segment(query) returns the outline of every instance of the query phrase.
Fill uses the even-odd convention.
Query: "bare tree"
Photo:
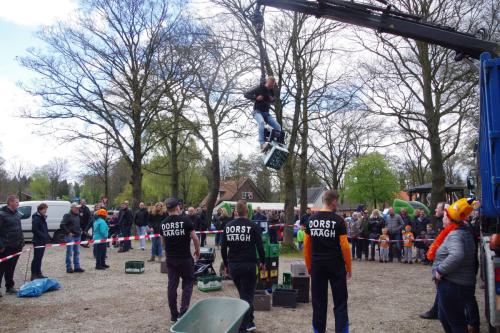
[[[197,41],[197,49],[188,56],[193,72],[193,87],[197,101],[193,103],[192,112],[185,113],[181,116],[192,125],[191,130],[202,143],[210,157],[209,194],[207,204],[208,213],[212,211],[218,196],[220,181],[220,141],[242,137],[246,132],[242,109],[247,102],[242,99],[242,93],[240,88],[242,78],[251,68],[243,50],[244,46],[234,42],[231,35],[227,36],[222,32],[217,32],[217,37],[210,33]]]
[[[82,155],[81,164],[85,166],[92,176],[95,176],[103,185],[104,193],[102,193],[105,197],[109,198],[110,194],[110,180],[112,168],[117,161],[117,152],[111,145],[108,138],[107,144],[95,150],[88,149],[88,147],[80,150],[80,155]],[[87,172],[84,176],[88,176]]]
[[[372,111],[385,116],[393,117],[405,136],[411,141],[426,142],[426,145],[415,145],[429,164],[432,175],[432,206],[445,199],[445,176],[444,163],[456,153],[466,122],[466,115],[474,112],[477,98],[476,88],[478,80],[477,73],[467,65],[455,62],[453,51],[436,46],[401,38],[378,34],[377,42],[372,44],[366,35],[359,36],[359,43],[377,57],[374,61],[366,62],[364,66],[365,71],[362,76],[366,85],[366,97],[370,104]],[[448,25],[459,30],[473,32],[483,12],[484,1],[418,0],[398,0],[393,4],[402,11],[422,16],[425,21]]]
[[[177,14],[182,8],[182,1],[167,1],[129,0],[120,1],[100,0],[90,0],[83,3],[79,17],[69,24],[60,23],[53,27],[45,28],[39,35],[47,48],[46,52],[30,50],[28,56],[21,59],[21,64],[39,75],[40,79],[36,81],[33,87],[25,87],[29,93],[43,98],[44,110],[25,115],[29,117],[42,120],[61,120],[57,124],[64,124],[66,120],[75,120],[79,126],[60,126],[56,129],[67,139],[87,139],[104,145],[107,137],[111,139],[113,148],[118,150],[132,171],[131,180],[134,206],[141,200],[142,160],[164,137],[150,131],[151,125],[159,113],[167,109],[164,103],[165,90],[164,75],[160,69],[160,62],[164,60],[160,55],[166,41],[178,32],[175,27],[184,20]]]
[[[384,133],[381,120],[376,117],[370,115],[366,112],[346,108],[340,110],[328,117],[312,122],[312,129],[314,134],[311,138],[311,143],[313,150],[311,162],[314,166],[315,171],[322,181],[331,189],[339,189],[342,183],[343,177],[350,163],[356,158],[369,152],[371,148],[375,147],[378,142],[382,141],[384,137]]]
[[[42,168],[45,172],[46,171],[49,182],[49,194],[52,199],[56,199],[59,186],[63,179],[67,175],[68,169],[67,164],[67,160],[59,158],[55,158]]]

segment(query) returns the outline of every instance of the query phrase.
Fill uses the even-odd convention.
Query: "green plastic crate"
[[[206,292],[221,290],[222,288],[222,277],[214,275],[213,276],[209,276],[199,277],[197,281],[197,286],[199,291]]]
[[[266,257],[272,258],[281,256],[280,255],[280,249],[279,244],[269,244],[268,248],[268,252],[266,253]]]
[[[270,242],[270,239],[268,234],[267,233],[263,233],[265,234],[262,234],[262,240],[264,245],[267,244],[271,243]]]
[[[145,269],[144,266],[144,261],[128,261],[126,262],[125,263],[125,273],[130,274],[140,274],[144,273]]]
[[[291,273],[285,272],[283,274],[283,285],[291,285]]]

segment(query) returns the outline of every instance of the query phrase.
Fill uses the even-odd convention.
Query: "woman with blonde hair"
[[[148,224],[151,229],[153,234],[161,234],[161,222],[165,219],[167,215],[163,206],[163,202],[157,202],[149,215],[149,220]],[[161,237],[154,237],[152,239],[151,258],[147,261],[151,262],[155,262],[155,256],[158,256],[159,261],[161,261],[162,255],[162,241]]]

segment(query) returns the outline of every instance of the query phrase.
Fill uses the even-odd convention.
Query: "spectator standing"
[[[200,244],[191,220],[184,216],[180,216],[180,208],[178,200],[174,198],[171,198],[166,201],[166,205],[168,216],[162,221],[160,226],[165,243],[166,257],[166,262],[168,274],[168,302],[171,315],[171,321],[176,322],[178,318],[182,317],[189,307],[194,281],[194,265],[190,247],[191,240],[193,240],[195,250],[194,254],[197,259],[200,254]],[[177,304],[177,290],[181,278],[182,280],[182,289],[181,306],[179,311]]]
[[[201,248],[202,247],[204,247],[206,243],[207,234],[203,232],[209,230],[208,221],[208,216],[206,210],[206,206],[203,206],[199,208],[197,213],[199,221],[199,231],[204,233],[200,233]]]
[[[359,212],[354,212],[352,215],[352,219],[350,232],[351,236],[351,243],[352,259],[356,258],[361,261],[362,255],[362,244],[360,239],[361,235],[361,228],[362,220]]]
[[[161,226],[161,222],[165,219],[167,215],[164,210],[162,202],[158,202],[148,216],[149,224],[150,229],[151,229],[153,234],[162,234]],[[162,241],[161,237],[154,237],[150,240],[152,241],[151,254],[151,258],[147,261],[151,262],[155,262],[155,257],[158,257],[158,259],[161,263],[163,249],[162,248]]]
[[[401,262],[401,245],[402,233],[404,226],[404,222],[400,215],[395,213],[393,207],[389,207],[389,214],[387,218],[386,224],[389,231],[389,236],[391,240],[397,242],[392,242],[389,251],[389,261],[392,262],[395,256],[398,260],[398,262]]]
[[[387,228],[382,228],[382,233],[379,237],[380,260],[380,262],[386,263],[389,262],[389,257],[390,239]]]
[[[82,232],[80,220],[79,209],[80,207],[75,203],[71,204],[70,212],[64,215],[61,223],[61,227],[65,233],[65,243],[78,242],[81,240],[81,236]],[[66,246],[66,269],[67,273],[83,273],[84,271],[80,266],[79,256],[80,254],[80,247],[78,244]]]
[[[434,229],[436,232],[436,234],[439,234],[443,229],[444,228],[443,221],[445,209],[445,203],[443,202],[439,202],[441,203],[438,203],[435,210],[435,214]]]
[[[463,198],[459,200],[446,209],[443,221],[444,228],[430,247],[428,254],[428,259],[433,261],[432,274],[437,286],[438,302],[438,315],[445,332],[468,332],[466,313],[466,307],[474,301],[474,287],[476,283],[476,258],[475,244],[472,233],[468,229],[464,222],[474,209],[475,200]]]
[[[20,215],[17,210],[19,206],[19,200],[17,196],[12,195],[8,196],[6,205],[0,209],[0,257],[4,257],[21,252],[24,245],[24,240],[21,223]],[[18,260],[19,256],[17,256],[4,262],[0,263],[0,287],[3,279],[5,278],[6,293],[14,295],[19,291],[15,288],[14,277],[14,273]],[[0,297],[2,295],[0,291]]]
[[[86,241],[87,239],[86,231],[90,223],[92,223],[92,215],[90,210],[87,205],[87,203],[85,199],[81,199],[80,202],[80,207],[79,211],[80,217],[80,226],[82,231],[83,231],[81,235],[81,241]],[[87,248],[90,246],[87,244],[83,244],[80,246]]]
[[[412,224],[412,230],[415,236],[418,237],[422,234],[422,231],[425,235],[427,224],[431,223],[430,222],[429,218],[425,215],[425,211],[423,210],[416,210],[415,213],[415,217]]]
[[[306,212],[300,219],[300,225],[306,226],[312,213],[311,207],[310,209],[309,206],[306,210]]]
[[[374,209],[370,215],[369,226],[370,250],[370,261],[375,261],[375,248],[377,245],[379,252],[379,258],[382,262],[380,255],[380,245],[377,241],[382,233],[382,229],[384,228],[385,224],[383,220],[380,215],[380,210]]]
[[[126,237],[131,236],[131,230],[133,223],[133,215],[129,207],[129,201],[124,201],[121,206],[118,217],[118,224],[120,227],[121,236]],[[122,241],[120,245],[119,253],[128,252],[131,248],[131,240]]]
[[[414,235],[411,230],[411,225],[407,225],[405,226],[405,230],[403,233],[404,256],[405,260],[404,263],[407,264],[413,264],[412,254],[412,250],[414,241],[415,240]]]
[[[303,250],[303,246],[305,234],[305,227],[304,225],[300,225],[300,227],[297,233],[297,238],[299,252]]]
[[[369,220],[368,211],[364,211],[362,214],[361,221],[361,244],[362,254],[364,254],[365,258],[365,260],[369,261],[369,246],[370,224]]]
[[[220,207],[217,211],[216,215],[213,216],[212,219],[214,226],[216,231],[222,231],[220,217],[221,213],[221,209]],[[215,236],[215,242],[216,248],[219,248],[221,241],[222,234],[220,233],[216,233]]]
[[[411,218],[408,214],[406,209],[405,208],[401,208],[400,210],[400,214],[402,221],[403,219],[404,227],[408,225],[412,226],[412,222]]]
[[[137,234],[140,236],[145,236],[147,232],[148,224],[148,216],[149,214],[147,209],[144,203],[142,201],[139,205],[139,209],[135,212],[134,219],[134,223],[136,226]],[[140,238],[140,246],[141,250],[145,250],[146,243],[146,239],[142,238],[141,240]]]
[[[101,196],[100,204],[101,208],[106,209],[108,208],[109,202],[108,198],[104,196],[102,198]],[[95,212],[95,209],[94,210]]]
[[[252,218],[252,222],[253,220],[258,226],[262,233],[263,232],[265,231],[265,227],[263,228],[262,226],[267,220],[266,216],[263,214],[260,208],[261,207],[257,207],[255,211],[255,213]]]
[[[104,209],[100,209],[96,212],[97,218],[94,222],[93,231],[93,241],[99,241],[107,238],[109,231],[108,225],[106,221],[107,217],[107,211]],[[96,262],[95,270],[103,270],[109,268],[105,261],[106,257],[107,247],[107,243],[94,243],[94,250]]]
[[[202,234],[198,232],[202,231],[202,222],[200,218],[199,214],[197,214],[197,209],[196,211],[194,207],[189,207],[187,211],[188,212],[187,217],[191,222],[193,225],[195,230],[200,236],[200,246],[204,247],[202,246],[205,244],[201,243],[202,236],[201,238],[201,236]]]
[[[47,278],[42,273],[41,269],[43,256],[44,256],[45,248],[44,246],[50,241],[50,236],[48,232],[47,220],[47,211],[48,207],[46,203],[41,203],[37,208],[37,212],[32,215],[32,225],[33,239],[32,239],[34,250],[33,259],[31,265],[31,281],[36,279]]]
[[[269,214],[268,219],[269,231],[268,231],[270,243],[274,244],[278,244],[278,233],[277,226],[275,225],[279,224],[280,217],[278,212],[277,211],[273,211]]]
[[[254,322],[253,307],[253,303],[256,285],[256,266],[257,262],[256,249],[259,255],[260,268],[265,271],[265,255],[259,228],[252,222],[248,218],[248,207],[245,201],[241,200],[236,203],[236,219],[226,224],[223,235],[221,250],[222,259],[227,271],[229,272],[239,293],[240,299],[244,300],[249,303],[250,307],[243,320],[240,327],[240,332],[252,331],[256,329]]]

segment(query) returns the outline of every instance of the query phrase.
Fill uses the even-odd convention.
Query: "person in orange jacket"
[[[407,264],[413,264],[413,260],[412,256],[413,256],[412,250],[415,239],[414,235],[411,230],[412,230],[410,225],[406,225],[405,230],[402,235],[403,236],[404,254],[405,259],[404,263]]]
[[[306,226],[304,242],[304,253],[305,263],[311,278],[311,286],[313,313],[313,319],[312,323],[314,333],[324,333],[326,329],[328,300],[328,283],[331,287],[334,304],[335,332],[340,333],[348,333],[348,311],[347,302],[348,298],[347,281],[352,276],[351,253],[348,241],[346,224],[342,217],[336,214],[339,196],[336,191],[330,190],[323,193],[323,208],[311,216]]]

